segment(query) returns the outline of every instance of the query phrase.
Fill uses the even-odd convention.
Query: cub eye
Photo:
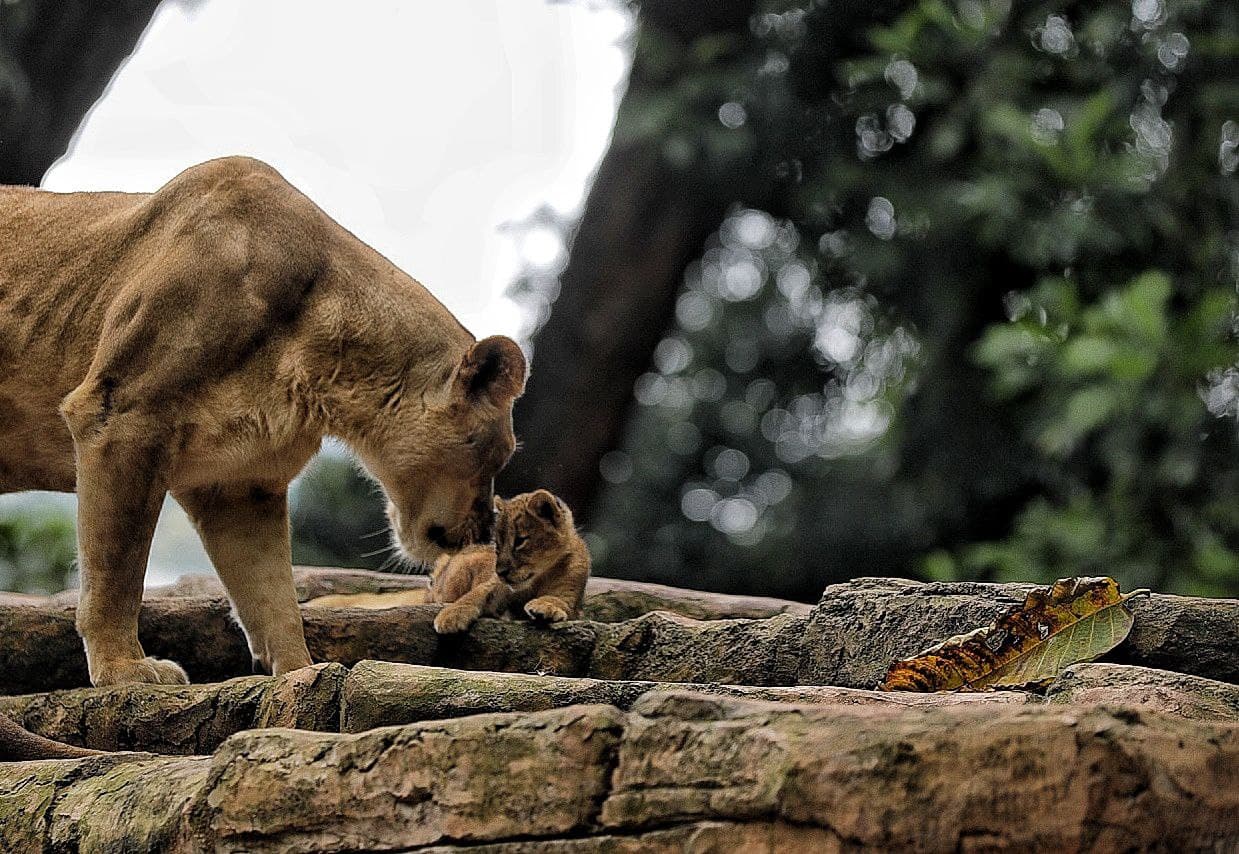
[[[518,534],[514,537],[513,548],[518,550],[524,547],[528,539],[525,535]]]
[[[477,437],[474,433],[469,435],[464,438],[464,444],[468,446],[475,446],[477,443]]]

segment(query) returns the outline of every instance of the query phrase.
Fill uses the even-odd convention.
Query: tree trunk
[[[83,117],[104,91],[117,68],[133,50],[157,6],[159,0],[111,0],[97,3],[90,0],[12,0],[0,4],[0,184],[38,185],[49,166],[64,153]]]
[[[642,4],[633,69],[616,125],[616,138],[600,165],[572,244],[569,263],[561,278],[562,292],[544,328],[536,335],[530,382],[516,409],[516,430],[524,446],[501,475],[500,488],[505,495],[543,486],[561,495],[584,523],[599,485],[599,463],[604,453],[618,445],[636,380],[649,366],[654,348],[667,329],[686,266],[700,254],[704,241],[719,226],[729,199],[719,193],[720,181],[705,174],[708,165],[700,160],[685,168],[674,167],[664,155],[665,138],[657,134],[629,138],[623,133],[625,117],[641,113],[641,102],[657,94],[665,96],[676,81],[663,70],[688,54],[695,39],[708,34],[745,33],[753,0],[731,0],[691,10],[682,2],[649,2]],[[659,61],[646,62],[652,53]]]

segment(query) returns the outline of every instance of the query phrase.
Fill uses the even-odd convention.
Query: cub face
[[[498,574],[508,584],[517,585],[549,569],[564,556],[569,540],[575,536],[573,517],[567,506],[549,491],[540,490],[515,496],[509,499],[496,498],[497,528],[495,535]]]
[[[379,461],[372,468],[388,495],[387,515],[397,542],[410,559],[427,562],[471,544],[490,541],[494,527],[493,478],[509,459],[516,445],[512,422],[512,404],[524,389],[526,365],[521,349],[510,339],[498,336],[474,343],[453,372],[440,399],[427,399],[422,406],[410,406],[405,421],[385,437],[382,457],[398,464],[384,467]]]

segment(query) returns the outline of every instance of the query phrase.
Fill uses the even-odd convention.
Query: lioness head
[[[497,571],[504,581],[513,585],[519,584],[548,569],[564,556],[566,540],[574,534],[574,522],[569,507],[551,493],[542,489],[505,499],[499,498],[495,500],[498,522],[495,538],[497,557]]]
[[[490,540],[493,527],[493,479],[515,450],[512,416],[512,403],[523,392],[526,375],[526,361],[515,341],[497,335],[477,342],[464,354],[439,392],[424,398],[420,406],[411,406],[395,432],[388,430],[382,457],[389,463],[376,472],[389,497],[387,512],[397,543],[411,559],[430,562],[443,553],[454,552],[466,545]]]

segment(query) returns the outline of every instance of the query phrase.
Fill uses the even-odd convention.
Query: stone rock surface
[[[596,678],[650,680],[681,682],[714,682],[763,686],[796,685],[807,617],[785,614],[762,620],[727,620],[699,621],[664,612],[655,612],[621,623],[599,625],[588,674]]]
[[[439,637],[432,628],[437,605],[411,606],[380,611],[303,608],[307,640],[314,659],[351,665],[367,658],[468,669],[615,679],[765,685],[814,684],[874,688],[891,661],[917,653],[938,640],[976,628],[1023,600],[1027,585],[925,584],[894,579],[864,579],[828,588],[809,616],[790,611],[762,619],[694,619],[670,612],[653,612],[614,624],[585,620],[546,626],[524,621],[480,620],[467,634]],[[1239,602],[1155,595],[1135,601],[1136,621],[1130,636],[1107,659],[1239,683]],[[226,600],[222,598],[161,596],[144,601],[139,632],[147,653],[179,661],[195,682],[216,681],[250,673],[251,657]],[[46,602],[0,605],[0,636],[29,638],[29,642],[0,647],[0,693],[21,693],[84,686],[88,679],[70,605]]]
[[[984,623],[1022,601],[1028,588],[1019,585],[929,584],[872,578],[829,588],[816,608],[622,583],[591,587],[592,619],[552,625],[485,619],[459,636],[438,636],[431,625],[437,606],[417,605],[383,611],[305,608],[306,637],[319,665],[276,678],[249,676],[250,655],[227,602],[208,582],[184,579],[144,603],[139,631],[148,653],[178,659],[199,684],[67,690],[0,698],[0,712],[39,734],[91,749],[144,751],[56,761],[0,763],[0,851],[548,851],[552,852],[958,850],[1239,850],[1239,602],[1156,596],[1136,602],[1136,627],[1107,663],[1072,666],[1042,692],[920,694],[870,691],[892,660]],[[70,598],[0,597],[0,663],[0,694],[82,686],[87,678]],[[303,595],[418,586],[420,578],[316,570],[297,573]]]
[[[715,850],[774,851],[795,843],[805,850],[1230,850],[1239,843],[1239,725],[1101,707],[964,703],[939,707],[795,705],[673,691],[647,694],[628,713],[609,705],[578,705],[544,712],[477,715],[342,735],[278,729],[245,732],[226,741],[212,757],[137,759],[111,757],[0,766],[0,850],[206,851],[394,851],[504,843],[506,851]]]
[[[1051,684],[1046,695],[1049,702],[1085,705],[1119,705],[1150,710],[1197,720],[1215,720],[1239,722],[1239,685],[1161,670],[1127,665],[1097,664],[1084,664],[1070,667]]]
[[[828,587],[811,615],[803,641],[803,656],[799,674],[801,682],[865,688],[877,686],[892,661],[913,656],[940,640],[986,625],[1012,607],[1019,606],[1034,585],[969,583],[918,583],[907,579],[861,579]],[[1239,683],[1239,600],[1194,598],[1155,594],[1131,600],[1136,622],[1129,637],[1106,658],[1113,661],[1175,671]]]
[[[796,704],[917,706],[975,704],[1022,704],[1043,701],[1039,696],[1023,692],[933,694],[889,693],[823,686],[767,687],[592,679],[473,671],[365,660],[348,670],[337,664],[322,664],[277,677],[245,677],[204,685],[172,686],[134,685],[0,697],[0,712],[38,735],[90,749],[143,751],[161,754],[197,754],[211,752],[230,735],[252,728],[284,727],[326,732],[360,732],[377,727],[494,712],[531,712],[584,704],[607,704],[625,710],[650,691],[682,688],[701,693]]]
[[[433,619],[439,606],[427,605],[380,610],[302,608],[306,638],[313,659],[351,665],[367,658],[468,669],[619,678],[768,685],[796,685],[805,617],[786,613],[767,619],[696,620],[660,611],[618,624],[575,621],[548,626],[527,621],[481,620],[467,633],[443,637],[434,632]],[[179,662],[194,682],[218,681],[251,673],[251,658],[242,632],[231,617],[227,600],[197,597],[162,597],[145,600],[140,617],[139,636],[147,653]],[[38,641],[0,649],[0,693],[26,693],[88,685],[84,654],[73,624],[73,609],[63,604],[0,606],[0,636],[25,636]]]
[[[617,622],[637,617],[654,610],[668,611],[696,619],[760,619],[786,613],[807,616],[813,608],[808,604],[767,597],[731,595],[691,590],[649,583],[592,577],[588,582],[584,604],[584,618],[601,622]],[[428,588],[428,576],[421,574],[394,574],[360,570],[317,567],[295,567],[293,572],[299,600],[303,602],[325,595],[340,593],[375,593]],[[146,598],[174,596],[203,596],[219,598],[225,596],[223,586],[214,575],[184,575],[171,584],[151,588],[146,591]],[[76,590],[57,597],[64,604],[76,604]]]
[[[782,822],[744,822],[703,821],[626,835],[600,833],[577,839],[505,841],[500,843],[462,846],[431,846],[420,850],[430,854],[449,854],[464,851],[480,854],[639,854],[678,854],[702,852],[803,852],[815,854],[833,854],[847,850],[837,836],[826,829],[793,825]]]
[[[610,706],[579,706],[526,716],[488,715],[385,729],[347,736],[278,731],[244,733],[227,742],[213,759],[207,785],[189,808],[195,837],[225,849],[287,852],[415,846],[444,841],[482,841],[510,837],[571,835],[591,826],[608,789],[611,766],[623,729],[624,715]]]
[[[278,677],[243,677],[220,683],[182,686],[128,685],[97,689],[78,689],[41,694],[0,697],[0,711],[32,732],[58,741],[99,750],[132,750],[166,754],[208,754],[228,737],[245,729],[279,726],[311,730],[337,731],[339,727],[339,704],[347,669],[337,664],[320,664]]]
[[[883,692],[821,686],[779,687],[616,680],[469,671],[367,660],[353,667],[346,679],[342,696],[341,731],[359,732],[376,727],[458,717],[487,712],[534,712],[578,704],[608,704],[627,711],[641,697],[653,691],[679,689],[705,694],[795,704],[918,706],[939,706],[981,703],[991,705],[1041,702],[1038,696],[1021,692],[926,694]]]
[[[830,830],[850,846],[887,850],[951,851],[998,847],[1029,850],[1187,850],[1239,842],[1239,727],[1088,708],[962,706],[926,709],[793,707],[669,692],[647,696],[633,708],[600,822],[605,827],[634,827],[669,819],[779,819]]]

